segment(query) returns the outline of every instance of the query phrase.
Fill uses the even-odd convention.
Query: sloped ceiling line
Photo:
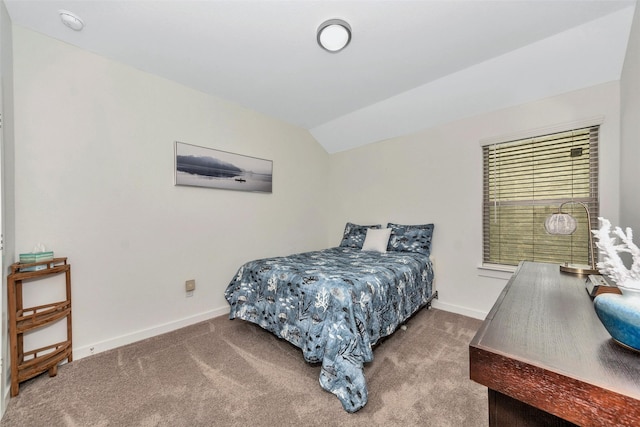
[[[173,0],[157,1],[135,0],[3,0],[14,25],[22,26],[78,47],[309,130],[329,154],[410,133],[456,119],[619,79],[637,0],[412,1],[234,0]],[[344,18],[353,28],[352,44],[338,54],[327,53],[317,45],[315,31],[322,22],[332,18]],[[75,13],[86,23],[83,31],[74,31],[62,25],[58,13],[61,9]]]

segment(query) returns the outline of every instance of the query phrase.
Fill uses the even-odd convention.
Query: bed
[[[432,292],[434,274],[430,256],[433,224],[415,225],[389,224],[384,230],[378,225],[360,225],[347,223],[340,246],[316,251],[251,261],[241,266],[225,291],[225,297],[230,305],[230,319],[239,318],[256,324],[301,349],[305,360],[311,363],[322,363],[319,382],[322,388],[336,395],[347,412],[355,412],[365,406],[367,399],[367,388],[364,372],[364,364],[373,360],[373,347],[380,339],[390,335],[419,309],[430,304],[437,293]]]

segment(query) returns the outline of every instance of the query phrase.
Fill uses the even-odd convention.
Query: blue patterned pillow
[[[382,228],[380,224],[374,225],[359,225],[348,222],[345,227],[342,241],[339,247],[350,247],[360,249],[362,248],[366,235],[367,229],[371,228],[378,229]]]
[[[387,228],[392,228],[387,250],[399,252],[412,252],[421,253],[429,256],[431,249],[431,243],[434,226],[434,224],[406,225],[388,223]]]

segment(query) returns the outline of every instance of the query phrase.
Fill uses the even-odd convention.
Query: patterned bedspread
[[[427,302],[432,292],[433,270],[428,257],[422,254],[406,252],[368,252],[353,248],[337,247],[324,250],[249,262],[242,266],[225,291],[225,296],[231,307],[230,319],[239,318],[254,323],[299,347],[308,362],[321,362],[320,385],[338,397],[346,411],[355,412],[367,403],[367,389],[363,369],[363,363],[373,361],[372,345],[381,338],[391,334],[418,309]]]

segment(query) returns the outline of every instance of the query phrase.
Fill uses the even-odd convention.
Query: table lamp
[[[584,265],[564,263],[560,265],[560,271],[569,273],[582,275],[599,274],[595,264],[595,260],[593,240],[592,234],[590,230],[591,222],[591,217],[587,205],[581,202],[575,201],[569,201],[561,204],[558,209],[558,212],[548,216],[545,221],[545,228],[548,233],[554,235],[570,235],[574,233],[577,227],[577,221],[574,217],[567,213],[561,212],[564,205],[572,203],[581,205],[586,210],[588,226],[587,227],[589,246],[588,250],[589,254],[590,265]]]

